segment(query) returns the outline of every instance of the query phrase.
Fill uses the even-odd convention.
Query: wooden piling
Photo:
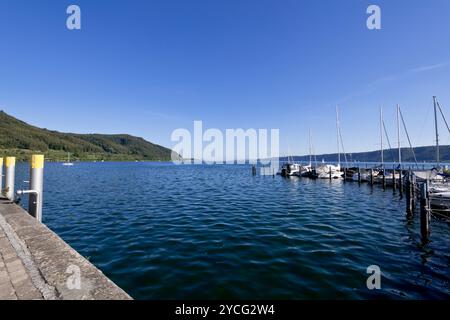
[[[383,189],[386,189],[386,181],[385,174],[385,170],[383,167],[382,174],[382,183]]]
[[[332,170],[330,165],[329,172],[329,179],[332,180]]]
[[[401,197],[403,194],[403,186],[402,171],[401,167],[400,166],[399,173],[399,177],[398,182],[399,180],[398,184],[399,182],[399,191]]]
[[[393,172],[393,176],[392,180],[393,186],[393,190],[395,193],[397,185],[396,184],[396,176],[395,178],[396,171],[394,167]]]
[[[373,169],[370,169],[370,185],[373,186],[374,182]]]
[[[407,215],[409,216],[413,215],[414,209],[414,187],[411,173],[409,173],[406,182],[406,207]]]
[[[430,235],[430,207],[427,182],[425,182],[421,184],[420,200],[420,209],[421,207],[420,215],[420,219],[421,235],[423,240],[428,240],[428,239]]]
[[[361,171],[359,166],[358,169],[358,183],[361,184]]]

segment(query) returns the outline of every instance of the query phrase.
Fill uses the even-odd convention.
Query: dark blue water
[[[290,299],[450,299],[450,242],[449,225],[433,219],[431,243],[422,246],[418,216],[408,222],[403,201],[390,190],[384,192],[380,188],[339,181],[319,181],[252,176],[250,166],[179,166],[161,163],[76,163],[74,167],[65,167],[60,164],[45,164],[44,223],[93,263],[134,298],[141,299],[285,298]],[[377,264],[383,273],[381,290],[371,291],[366,288],[366,267]],[[18,165],[17,181],[28,180],[28,168],[24,165]]]

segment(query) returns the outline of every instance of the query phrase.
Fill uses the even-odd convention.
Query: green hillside
[[[55,161],[61,161],[66,159],[69,151],[72,160],[109,161],[146,160],[161,161],[170,160],[171,156],[171,150],[149,142],[141,138],[123,134],[115,134],[111,135],[99,134],[81,134],[63,133],[40,128],[32,126],[9,115],[0,110],[0,156],[15,156],[20,160],[29,160],[31,153],[41,153],[45,154],[47,159]]]

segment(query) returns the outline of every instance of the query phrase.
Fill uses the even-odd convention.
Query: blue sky
[[[311,0],[192,0],[127,1],[0,0],[0,108],[25,121],[41,127],[72,132],[129,133],[169,147],[175,145],[170,140],[171,132],[178,127],[192,129],[194,120],[203,120],[205,128],[280,128],[282,153],[306,154],[308,150],[308,128],[312,130],[316,153],[334,152],[336,148],[335,125],[335,105],[339,103],[344,143],[348,152],[372,150],[379,147],[378,108],[383,105],[391,141],[395,140],[395,103],[401,105],[414,145],[433,145],[432,94],[437,96],[450,117],[450,0],[417,1]],[[66,27],[66,7],[71,4],[80,5],[82,12],[82,31],[69,31]],[[366,9],[372,3],[382,8],[382,30],[371,31],[366,28]],[[442,143],[450,143],[450,136],[442,128]]]

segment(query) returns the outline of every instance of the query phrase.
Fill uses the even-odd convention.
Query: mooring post
[[[256,174],[256,167],[254,164],[252,167],[252,175],[255,176]]]
[[[402,174],[403,172],[401,167],[400,165],[399,176],[399,180],[398,178],[399,184],[399,192],[402,197],[403,191],[403,181]]]
[[[412,177],[409,172],[407,179],[406,180],[406,208],[407,214],[408,216],[412,214],[413,212],[413,190],[411,186],[412,186]]]
[[[329,170],[329,179],[332,180],[332,170],[330,165]]]
[[[394,166],[393,170],[392,179],[394,193],[396,190],[396,186],[397,188],[396,181],[396,175],[395,177],[396,171]]]
[[[426,240],[429,238],[430,232],[430,207],[428,195],[428,184],[429,183],[425,182],[421,184],[420,204],[421,210],[420,216],[421,234],[423,239]]]
[[[373,186],[374,182],[373,169],[370,169],[370,185]]]
[[[42,214],[43,192],[43,181],[44,159],[44,155],[33,155],[31,160],[30,167],[30,189],[35,191],[35,193],[29,193],[29,212],[31,216],[35,217],[38,221],[42,221]],[[256,173],[256,167],[255,170]]]
[[[344,168],[344,182],[346,182],[347,178],[347,168]]]
[[[3,190],[3,157],[1,157],[0,160],[0,191]]]
[[[361,184],[361,170],[359,166],[358,167],[358,183]]]
[[[385,174],[385,170],[383,167],[382,172],[382,183],[383,189],[386,189],[386,179]]]
[[[5,163],[6,170],[5,171],[5,188],[3,191],[4,196],[8,199],[10,200],[14,200],[14,192],[15,170],[15,162],[16,158],[14,157],[7,157]]]

